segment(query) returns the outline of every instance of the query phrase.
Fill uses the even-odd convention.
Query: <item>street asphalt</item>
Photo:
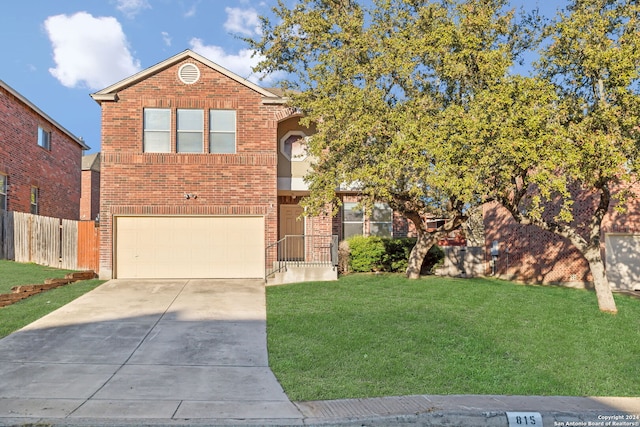
[[[112,280],[0,341],[0,425],[43,426],[265,425],[478,426],[640,426],[640,397],[580,397],[425,395],[310,402],[291,402],[268,366],[264,282],[260,280]]]

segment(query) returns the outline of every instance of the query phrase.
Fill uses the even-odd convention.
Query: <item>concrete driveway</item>
[[[264,283],[257,280],[111,280],[95,290],[0,341],[0,419],[65,419],[69,422],[85,418],[112,420],[134,419],[180,420],[215,419],[248,423],[267,420],[274,424],[297,424],[302,422],[302,415],[287,397],[268,366],[266,343],[266,317]]]

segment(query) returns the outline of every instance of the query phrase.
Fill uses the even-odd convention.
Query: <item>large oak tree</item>
[[[317,160],[309,177],[311,194],[306,203],[312,213],[336,200],[336,188],[346,185],[361,191],[366,201],[384,201],[415,223],[419,239],[411,254],[407,275],[417,277],[424,254],[440,235],[459,226],[472,208],[490,199],[502,203],[518,222],[534,224],[568,239],[588,259],[601,310],[615,313],[616,309],[600,253],[602,220],[616,198],[621,209],[637,171],[640,112],[639,82],[640,56],[639,7],[634,0],[574,0],[546,29],[546,44],[535,77],[516,76],[510,70],[521,51],[530,47],[537,28],[535,19],[518,21],[505,0],[373,0],[361,3],[354,0],[302,0],[289,9],[282,0],[274,10],[275,20],[263,19],[263,39],[250,42],[265,59],[258,68],[263,71],[285,70],[293,77],[283,85],[295,91],[291,93],[292,104],[304,111],[306,121],[316,123],[318,131],[308,147]],[[587,194],[597,198],[585,223],[575,211],[576,198]],[[446,224],[435,232],[427,232],[424,221],[430,217],[447,218]]]
[[[364,2],[352,0],[301,0],[290,8],[281,0],[274,10],[275,19],[263,19],[263,38],[249,43],[265,58],[258,68],[262,71],[286,71],[293,77],[282,84],[290,91],[291,104],[305,113],[304,121],[316,123],[317,133],[309,140],[309,151],[317,158],[309,177],[311,195],[304,200],[309,213],[319,212],[329,202],[339,207],[336,190],[344,186],[361,192],[365,206],[377,201],[385,202],[413,222],[417,231],[417,242],[410,255],[407,276],[418,278],[423,259],[429,248],[444,234],[459,227],[465,220],[469,210],[478,206],[486,195],[486,189],[475,173],[477,158],[462,145],[450,150],[442,139],[462,135],[455,127],[460,114],[467,110],[477,94],[500,83],[529,37],[529,32],[516,24],[513,11],[507,10],[505,0],[426,1],[414,0],[375,0]],[[445,224],[434,231],[425,227],[428,218],[446,219]]]
[[[640,136],[640,74],[640,8],[634,0],[573,0],[546,29],[547,44],[542,51],[536,80],[515,79],[508,85],[502,85],[485,94],[467,118],[468,123],[475,123],[475,135],[470,141],[488,157],[497,159],[490,170],[482,172],[492,185],[491,194],[502,203],[521,224],[533,224],[567,239],[581,252],[589,264],[600,310],[613,313],[617,311],[601,254],[602,221],[613,205],[623,210],[627,199],[632,193],[628,191],[636,182],[637,165]]]

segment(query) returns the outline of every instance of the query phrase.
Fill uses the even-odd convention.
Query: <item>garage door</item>
[[[640,235],[622,234],[608,234],[606,237],[606,259],[607,277],[612,288],[620,290],[640,290]]]
[[[115,270],[117,278],[262,278],[264,274],[264,217],[190,217],[164,216],[162,217],[117,217],[115,222],[116,260]]]

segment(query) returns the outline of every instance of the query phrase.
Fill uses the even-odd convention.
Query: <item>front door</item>
[[[304,220],[301,216],[303,212],[303,208],[297,204],[284,204],[280,206],[280,228],[279,239],[283,239],[286,236],[291,236],[286,239],[280,252],[280,259],[286,261],[299,261],[304,260]]]

